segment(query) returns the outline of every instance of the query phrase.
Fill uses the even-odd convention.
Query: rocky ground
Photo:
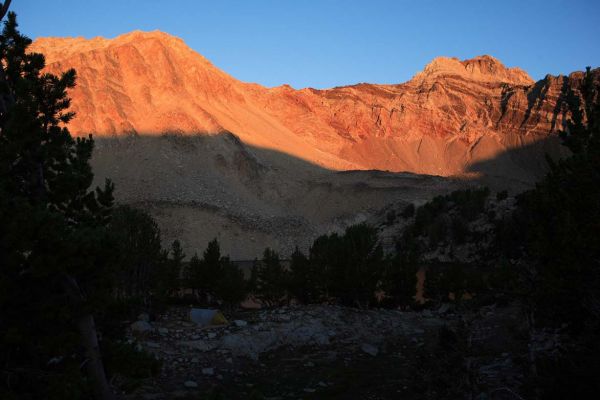
[[[228,315],[230,324],[201,328],[188,320],[189,308],[173,308],[153,321],[136,321],[132,326],[130,340],[163,361],[162,373],[155,379],[148,378],[132,393],[123,396],[127,399],[211,398],[218,394],[226,399],[264,398],[269,399],[329,398],[344,399],[366,399],[419,398],[415,376],[423,372],[419,360],[435,348],[439,330],[443,325],[453,326],[466,318],[446,306],[436,311],[408,312],[393,310],[362,310],[324,305],[320,306],[292,306],[269,310],[251,310]],[[477,388],[483,394],[496,390],[496,399],[505,391],[518,385],[521,372],[510,355],[516,344],[509,328],[519,324],[518,315],[511,309],[498,310],[489,307],[470,317],[472,330],[469,339],[478,356],[469,362],[476,366]]]

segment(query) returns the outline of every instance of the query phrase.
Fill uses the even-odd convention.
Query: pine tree
[[[315,240],[309,250],[309,262],[313,271],[315,271],[317,286],[321,288],[323,300],[328,301],[337,294],[339,283],[337,280],[339,275],[343,273],[346,262],[346,255],[344,249],[343,238],[336,233],[328,235],[322,235]]]
[[[381,279],[384,263],[383,250],[379,242],[376,229],[365,224],[360,224],[347,227],[336,255],[337,260],[336,267],[332,272],[332,294],[343,304],[349,306],[368,307],[375,298],[375,292]]]
[[[600,237],[598,233],[600,226],[600,110],[598,72],[594,73],[588,68],[581,85],[582,103],[575,101],[571,104],[573,116],[562,136],[565,144],[574,152],[571,157],[555,162],[550,160],[550,172],[534,189],[518,197],[519,207],[515,214],[514,235],[526,243],[526,256],[528,260],[529,274],[534,276],[534,287],[527,290],[541,313],[561,324],[568,321],[578,325],[584,324],[590,315],[600,311],[592,309],[597,302],[597,279],[600,269]],[[583,116],[588,119],[584,123]]]
[[[114,397],[107,382],[102,364],[94,319],[90,311],[95,307],[93,300],[106,291],[102,277],[115,257],[108,249],[113,243],[105,228],[112,206],[112,184],[108,181],[103,189],[88,190],[94,179],[89,162],[94,144],[92,137],[73,139],[64,125],[75,116],[68,110],[70,102],[66,91],[75,85],[75,70],[69,70],[59,77],[41,72],[45,64],[43,55],[26,52],[31,40],[18,32],[15,13],[9,13],[0,38],[0,175],[0,302],[0,354],[3,371],[11,376],[10,386],[2,386],[5,394],[28,393],[35,397],[50,397],[49,387],[53,385],[57,397],[74,396],[83,386],[77,380],[77,373],[63,374],[62,379],[48,378],[49,360],[59,355],[68,371],[69,357],[82,345],[85,370],[95,398],[109,399]],[[5,2],[0,11],[5,13],[9,2]]]
[[[269,307],[280,305],[285,300],[288,275],[282,266],[277,252],[267,247],[263,254],[263,258],[255,266],[256,281],[255,294],[258,299],[264,304]]]
[[[171,257],[167,259],[164,265],[164,270],[162,275],[163,285],[163,294],[168,297],[176,296],[181,286],[180,277],[183,266],[183,261],[186,256],[178,239],[172,243],[170,253]]]
[[[291,260],[289,284],[290,294],[298,301],[303,304],[317,303],[321,301],[324,295],[323,278],[321,277],[317,266],[311,263],[307,257],[296,247],[295,251],[291,254]]]
[[[186,284],[192,290],[194,295],[199,296],[202,288],[201,271],[202,266],[201,261],[197,253],[194,254],[190,259],[188,266],[185,272],[185,276]]]
[[[510,258],[519,257],[520,262],[513,265],[518,284],[517,291],[527,316],[530,343],[529,350],[530,378],[535,389],[531,397],[562,398],[566,397],[581,398],[593,397],[600,389],[595,378],[600,370],[600,349],[597,339],[600,328],[600,246],[600,128],[600,71],[588,68],[580,85],[580,95],[570,88],[567,98],[572,117],[561,134],[565,145],[573,152],[570,157],[556,161],[550,160],[550,172],[534,189],[520,195],[512,220],[507,223],[502,238],[515,238],[509,244],[519,243],[508,248]],[[546,329],[559,329],[562,334],[561,347],[562,357],[548,357],[542,352],[536,351],[535,341],[538,334]],[[572,81],[572,86],[577,87],[578,82]]]
[[[382,279],[383,283],[382,287],[386,296],[390,299],[393,306],[407,307],[412,305],[415,301],[417,278],[417,264],[402,257],[400,253],[388,260]]]
[[[114,285],[116,297],[123,300],[134,299],[140,299],[146,307],[150,306],[150,297],[156,275],[161,262],[161,240],[160,231],[156,223],[148,213],[128,206],[120,206],[114,210],[112,219],[109,225],[110,232],[116,237],[119,244],[119,258],[116,264],[115,279]]]
[[[244,277],[243,271],[236,265],[230,261],[229,257],[221,257],[220,263],[221,265],[219,278],[215,287],[214,296],[224,302],[229,309],[233,309],[246,299],[248,294],[248,284]]]
[[[206,249],[203,254],[202,264],[203,270],[202,277],[205,292],[214,295],[214,291],[223,273],[222,268],[220,244],[216,238],[209,242]]]

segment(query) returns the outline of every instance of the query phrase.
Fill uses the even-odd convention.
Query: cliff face
[[[49,71],[57,73],[73,66],[78,72],[77,86],[71,93],[76,117],[70,124],[71,133],[78,135],[93,134],[98,137],[129,134],[152,135],[179,133],[187,135],[232,132],[246,144],[279,151],[330,169],[374,169],[423,173],[447,176],[483,170],[477,166],[507,150],[542,143],[542,150],[532,157],[512,158],[506,161],[507,174],[518,176],[527,170],[543,168],[543,152],[554,154],[560,151],[554,136],[569,115],[564,100],[567,90],[577,91],[582,75],[576,72],[568,77],[550,77],[535,83],[522,69],[506,67],[492,56],[482,56],[463,61],[453,58],[436,58],[410,81],[396,85],[361,84],[324,90],[307,89],[295,90],[288,86],[269,88],[241,82],[221,71],[177,38],[157,31],[129,33],[114,39],[42,38],[33,43],[32,50],[45,54]]]

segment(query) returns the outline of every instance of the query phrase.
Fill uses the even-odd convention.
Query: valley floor
[[[516,391],[523,377],[518,358],[512,354],[523,354],[519,340],[520,316],[514,308],[485,307],[476,314],[454,313],[452,307],[443,307],[436,311],[404,312],[393,310],[362,310],[332,306],[291,306],[268,310],[249,310],[227,315],[231,324],[200,329],[188,319],[189,308],[172,308],[151,323],[152,330],[135,338],[139,345],[164,362],[159,378],[144,380],[136,390],[122,397],[129,399],[249,399],[309,399],[314,398],[355,399],[448,398],[452,390],[495,399],[514,398],[511,392]],[[443,326],[455,330],[466,322],[469,328],[464,338],[468,346],[459,350],[440,347]]]

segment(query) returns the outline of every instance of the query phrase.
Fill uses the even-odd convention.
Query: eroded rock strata
[[[273,88],[238,81],[217,68],[179,39],[161,32],[131,32],[113,39],[53,38],[38,39],[31,48],[46,55],[49,70],[55,73],[72,67],[78,71],[78,87],[72,91],[73,109],[79,116],[70,123],[71,132],[81,135],[91,133],[97,136],[137,134],[156,135],[165,133],[208,134],[231,132],[249,145],[276,150],[331,169],[374,169],[432,174],[446,176],[469,172],[475,164],[491,159],[508,150],[551,140],[568,115],[564,100],[567,90],[577,91],[582,74],[546,78],[536,83],[522,69],[505,67],[500,61],[490,56],[480,56],[464,61],[444,57],[436,58],[408,82],[395,85],[361,84],[324,90],[306,89],[296,90],[286,85]],[[506,175],[527,174],[527,169],[536,169],[543,160],[535,158],[505,163]],[[554,144],[545,144],[542,150],[556,152]]]

